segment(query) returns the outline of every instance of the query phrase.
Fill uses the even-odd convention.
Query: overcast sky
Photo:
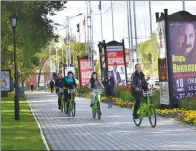
[[[125,45],[128,49],[128,39],[125,37],[128,37],[127,30],[127,1],[116,1],[113,7],[114,25],[114,33],[116,41],[121,41],[124,37],[125,41]],[[149,1],[136,1],[136,15],[137,33],[139,41],[146,40],[144,38],[150,35],[150,31],[149,10]],[[68,1],[66,9],[62,11],[57,13],[57,15],[51,17],[56,23],[63,24],[67,16],[71,16],[76,15],[80,13],[86,14],[87,10],[86,3],[83,1]],[[168,13],[171,14],[178,11],[182,10],[182,1],[151,1],[152,14],[152,18],[153,30],[156,30],[157,26],[155,19],[155,12],[162,12],[166,9],[168,9]],[[92,8],[93,12],[93,16],[92,15],[93,20],[94,40],[94,46],[97,51],[97,45],[100,40],[101,42],[101,32],[100,15],[94,15],[95,14],[99,14],[100,12],[98,8],[99,1],[91,1]],[[106,13],[104,13],[102,17],[103,23],[103,39],[107,42],[113,40],[112,31],[112,24],[111,9]],[[78,41],[78,37],[76,24],[80,22],[80,28],[82,33],[83,27],[82,23],[85,16],[79,16],[71,20],[70,25],[72,29],[72,33],[76,35]],[[192,14],[196,15],[196,1],[185,1],[185,10]],[[111,5],[111,1],[102,1],[102,13],[106,11]],[[65,37],[65,30],[60,30],[59,34]],[[84,41],[84,31],[81,37],[81,41]],[[60,29],[63,27],[58,27]]]

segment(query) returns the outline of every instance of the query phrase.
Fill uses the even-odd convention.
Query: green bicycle
[[[75,102],[75,98],[74,100],[75,96],[74,98],[76,91],[76,89],[68,89],[68,94],[72,95],[70,96],[72,97],[68,99],[71,99],[67,102],[69,102],[68,107],[68,115],[69,117],[72,113],[72,117],[74,117],[76,112],[76,108],[75,107],[76,103]]]
[[[98,119],[101,119],[101,114],[100,103],[98,97],[101,93],[101,89],[93,89],[92,92],[93,93],[96,95],[95,98],[92,108],[93,119],[94,117],[95,119],[96,115],[97,113]]]
[[[152,96],[152,91],[143,91],[143,95],[146,99],[147,98],[145,102],[143,100],[140,104],[140,106],[137,113],[139,118],[137,119],[136,120],[133,115],[133,119],[134,123],[136,126],[139,126],[144,118],[144,117],[148,117],[149,119],[149,121],[152,127],[154,128],[156,125],[157,121],[156,114],[155,110],[150,101],[150,96]],[[132,108],[132,112],[134,113],[134,105]]]
[[[67,109],[66,108],[66,101],[65,103],[63,92],[64,94],[63,90],[67,89],[65,88],[59,88],[60,93],[62,93],[61,100],[61,112],[62,112],[66,113]]]

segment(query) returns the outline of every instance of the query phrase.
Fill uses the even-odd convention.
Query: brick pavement
[[[169,119],[158,117],[158,122],[156,128],[151,128],[149,121],[147,119],[143,121],[140,127],[136,127],[133,122],[131,113],[129,109],[113,106],[112,110],[107,108],[107,104],[101,103],[102,112],[103,114],[101,120],[95,119],[92,118],[91,108],[89,106],[89,99],[80,98],[76,98],[76,117],[68,117],[57,109],[57,97],[55,94],[45,93],[34,93],[26,93],[26,95],[40,124],[47,139],[53,150],[196,150],[196,127],[191,126],[184,124],[179,124]]]

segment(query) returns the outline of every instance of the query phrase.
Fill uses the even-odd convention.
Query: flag
[[[101,1],[99,1],[99,5],[98,6],[100,11],[101,9]]]
[[[75,26],[77,26],[77,32],[80,32],[80,24],[79,23]]]
[[[85,28],[86,24],[85,17],[84,15],[83,25]]]

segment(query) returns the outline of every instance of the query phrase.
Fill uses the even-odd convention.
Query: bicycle
[[[140,126],[141,123],[144,118],[144,117],[148,117],[149,119],[149,121],[152,127],[154,128],[156,125],[157,121],[156,114],[155,110],[150,101],[150,96],[152,96],[152,91],[143,91],[143,93],[142,93],[145,98],[147,98],[147,101],[144,102],[143,100],[140,104],[140,106],[137,113],[139,117],[138,119],[135,119],[133,115],[133,119],[134,123],[136,126]],[[134,113],[134,105],[132,108],[132,112]],[[154,116],[154,121],[153,123],[152,116]]]
[[[97,117],[96,116],[96,113],[98,115],[98,119],[101,119],[101,115],[100,104],[98,97],[98,95],[102,94],[101,93],[101,89],[93,89],[92,92],[93,93],[96,95],[95,98],[95,99],[92,106],[92,110],[93,118]]]
[[[68,94],[72,95],[71,96],[71,98],[69,98],[70,100],[66,102],[69,102],[68,107],[68,115],[69,117],[72,112],[72,117],[74,117],[76,112],[75,106],[76,104],[74,98],[75,92],[76,94],[76,89],[68,89]]]
[[[63,92],[64,94],[63,90],[67,89],[65,88],[59,88],[60,93],[62,93],[61,100],[61,112],[65,111],[64,112],[65,114],[67,110],[66,106],[66,102],[64,101],[64,97]]]

